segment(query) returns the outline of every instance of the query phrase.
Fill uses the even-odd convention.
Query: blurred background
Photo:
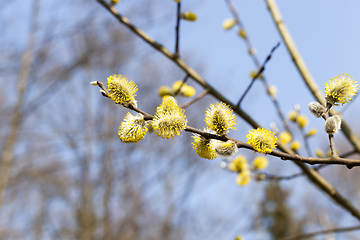
[[[286,180],[252,180],[248,186],[238,186],[235,181],[236,175],[220,167],[221,158],[209,161],[198,157],[191,145],[191,134],[186,133],[172,140],[161,139],[150,133],[138,144],[125,144],[119,140],[117,129],[128,110],[101,96],[98,89],[89,85],[91,81],[103,81],[112,74],[124,74],[138,85],[137,101],[140,109],[153,114],[162,100],[158,93],[158,88],[184,78],[185,74],[174,64],[133,34],[96,1],[82,0],[11,0],[0,0],[0,132],[0,239],[161,239],[166,240],[189,239],[233,239],[240,234],[244,240],[271,239],[329,228],[357,225],[358,221],[332,201],[303,176]],[[322,90],[327,81],[339,74],[348,73],[358,81],[360,61],[359,1],[297,1],[278,0],[280,11],[311,73]],[[236,103],[251,80],[249,73],[256,69],[243,40],[238,36],[236,28],[225,31],[222,27],[223,20],[233,17],[225,1],[182,0],[182,10],[196,12],[198,20],[194,22],[182,21],[180,33],[180,57],[204,77],[217,90]],[[301,107],[300,112],[310,119],[307,129],[318,128],[318,134],[309,140],[312,152],[317,148],[328,151],[328,140],[323,128],[323,121],[314,117],[307,109],[307,104],[314,99],[304,83],[284,45],[264,1],[232,0],[261,64],[278,41],[282,43],[274,53],[263,74],[269,83],[278,88],[277,99],[285,116],[296,103]],[[116,7],[118,11],[172,52],[175,46],[176,3],[171,0],[122,0]],[[263,85],[257,81],[242,104],[243,109],[259,123],[268,129],[273,122],[281,132],[285,129]],[[356,206],[360,208],[359,169],[339,166],[328,166],[319,172]],[[218,101],[209,95],[185,109],[190,126],[202,129],[205,110]],[[269,156],[269,166],[264,172],[278,176],[290,176],[301,171],[290,161],[285,162]],[[336,107],[359,135],[360,99],[356,99],[345,107]],[[229,133],[231,137],[243,141],[251,126],[238,117],[237,130]],[[359,239],[360,233],[356,231],[317,237],[312,239]],[[340,155],[353,149],[340,132],[334,139]],[[302,141],[301,132],[296,125],[289,122],[294,138]],[[245,155],[250,162],[257,154],[240,148],[239,154]],[[201,87],[189,78],[188,84],[194,86],[199,94],[203,91]],[[189,99],[178,97],[179,104],[185,103]],[[308,155],[303,147],[299,151],[300,155]],[[349,156],[358,159],[358,155]]]

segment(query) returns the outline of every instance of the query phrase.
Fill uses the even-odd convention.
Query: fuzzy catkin
[[[325,131],[329,134],[333,134],[337,133],[337,132],[341,127],[341,118],[337,115],[333,115],[335,116],[329,117],[325,122],[325,126],[324,124]]]
[[[238,150],[237,146],[235,142],[231,140],[224,142],[219,141],[215,146],[215,151],[219,156],[226,157],[232,156],[236,154]]]
[[[318,102],[310,102],[308,105],[308,107],[311,113],[312,113],[318,118],[319,118],[323,115],[322,114],[326,112],[326,108]]]

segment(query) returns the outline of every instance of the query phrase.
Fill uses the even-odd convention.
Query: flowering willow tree
[[[122,5],[117,1],[98,0],[110,13],[137,35],[176,64],[185,72],[185,80],[175,82],[172,87],[164,85],[157,90],[163,101],[151,114],[138,107],[144,99],[135,100],[135,94],[140,87],[135,84],[136,80],[130,81],[125,75],[110,75],[107,80],[107,87],[100,81],[91,81],[92,85],[100,87],[100,91],[103,96],[109,98],[119,105],[137,113],[128,112],[123,120],[119,125],[118,134],[121,142],[134,144],[140,141],[146,141],[146,134],[154,132],[159,137],[166,139],[172,139],[187,132],[192,134],[194,153],[204,159],[211,160],[221,157],[223,161],[221,167],[237,174],[236,183],[242,186],[247,185],[252,177],[260,180],[268,177],[259,171],[265,169],[268,165],[268,154],[282,160],[289,160],[298,165],[309,179],[344,209],[360,220],[360,211],[349,201],[333,188],[317,171],[323,165],[344,165],[350,169],[356,166],[360,166],[360,160],[349,159],[344,156],[339,156],[335,148],[334,135],[341,129],[359,153],[360,149],[359,140],[348,125],[332,107],[350,102],[356,95],[358,91],[358,85],[350,74],[339,74],[325,84],[325,97],[312,81],[303,65],[302,60],[281,20],[281,16],[273,0],[268,0],[267,3],[286,45],[305,81],[318,101],[309,103],[308,108],[316,117],[325,119],[323,134],[327,134],[329,142],[330,157],[326,158],[320,149],[315,151],[317,157],[313,157],[306,138],[314,136],[317,132],[315,128],[305,133],[304,129],[309,121],[307,117],[299,112],[298,106],[285,119],[276,97],[277,90],[275,86],[269,84],[262,74],[266,65],[279,45],[274,47],[262,65],[258,64],[258,69],[250,74],[252,79],[236,105],[208,84],[198,73],[191,68],[181,59],[179,49],[179,30],[181,20],[194,21],[198,18],[193,12],[181,12],[181,0],[176,0],[177,9],[175,51],[171,52],[160,44],[156,42],[142,30],[136,27],[125,17],[119,14],[115,7]],[[264,128],[242,110],[241,104],[244,98],[250,91],[255,81],[260,81],[266,86],[268,95],[274,104],[283,123],[284,131],[280,131],[274,126],[270,129]],[[203,114],[205,126],[202,130],[194,128],[186,117],[184,109],[200,99],[206,95],[213,95],[214,101]],[[251,45],[246,32],[230,0],[225,0],[234,17],[224,21],[223,27],[226,31],[238,25],[238,34],[247,44],[249,48],[249,54],[257,61],[254,49]],[[240,116],[252,126],[247,135],[240,139],[235,139],[228,136],[229,131],[236,131],[236,115]],[[302,144],[295,139],[288,125],[288,121],[294,121],[304,134],[305,143],[308,156],[301,156],[298,151]],[[187,83],[189,78],[197,82],[204,88],[204,92],[193,98],[189,103],[179,106],[176,99],[180,96],[192,98],[196,93],[193,87]],[[254,158],[251,166],[244,155],[237,155],[239,148],[261,154]],[[318,167],[313,168],[308,165],[323,164]]]

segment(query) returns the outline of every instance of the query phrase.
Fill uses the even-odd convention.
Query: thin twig
[[[263,173],[265,176],[264,180],[273,180],[275,181],[288,180],[296,178],[300,176],[302,176],[306,175],[302,172],[288,176],[278,176],[266,173]]]
[[[346,154],[342,154],[338,157],[342,158],[345,158],[349,156],[350,155],[357,153],[357,152],[353,150],[353,151],[345,153]],[[324,164],[322,165],[320,165],[313,168],[314,170],[318,171],[323,168],[331,165]]]
[[[237,23],[240,29],[244,29],[245,32],[245,27],[240,18],[234,6],[230,0],[225,0]],[[279,116],[282,121],[285,128],[290,134],[291,132],[290,128],[281,110],[278,102],[276,98],[271,97],[272,101],[274,104]],[[258,58],[257,58],[255,53],[250,54],[250,55],[257,68],[259,68],[260,64]],[[248,49],[249,54],[253,48],[249,38],[247,35],[245,39],[244,39]],[[264,75],[263,74],[262,82],[264,83],[266,90],[268,90],[269,86],[266,79]],[[268,94],[271,96],[269,93]]]
[[[181,16],[180,18],[181,12],[181,3],[180,0],[177,4],[177,21],[175,31],[176,29],[176,39],[175,50],[174,57],[178,58],[179,56],[180,58],[179,51],[179,36],[180,26],[180,22]]]
[[[240,29],[244,29],[245,31],[245,28],[242,22],[241,21],[236,9],[230,0],[225,0],[236,21],[236,22]],[[245,39],[245,42],[247,46],[248,50],[249,54],[253,48],[249,38],[248,35]],[[251,56],[253,61],[258,68],[260,67],[260,63],[255,54],[256,53],[253,53],[249,55]]]
[[[265,174],[265,179],[263,180],[271,180],[278,181],[285,180],[289,180],[302,176],[306,175],[305,174],[304,172],[300,172],[289,176],[278,176],[267,173],[262,173]],[[321,169],[325,166],[330,166],[328,165],[321,165],[311,168],[315,170],[315,171],[319,171]]]
[[[301,134],[302,135],[305,146],[305,148],[309,157],[313,157],[312,156],[311,150],[309,144],[308,137],[306,137],[306,133],[304,132],[304,128],[300,128]]]
[[[206,90],[204,91],[195,98],[184,104],[179,107],[183,109],[184,109],[191,105],[192,104],[196,102],[202,98],[207,94],[208,94],[208,92],[210,91]]]
[[[270,53],[265,60],[263,64],[260,68],[257,73],[252,80],[250,84],[242,96],[236,106],[240,108],[240,104],[252,86],[254,82],[260,75],[264,70],[265,68],[266,63],[270,60],[273,53],[280,45],[280,42],[278,42],[272,49],[270,52]]]
[[[360,226],[353,226],[355,227],[341,228],[333,228],[331,229],[314,232],[313,233],[303,234],[295,236],[283,238],[279,239],[281,240],[294,240],[303,239],[311,237],[322,234],[332,233],[339,232],[345,232],[349,231],[360,230]]]
[[[344,158],[357,153],[357,151],[356,150],[352,150],[352,151],[347,152],[343,154],[342,153],[340,157],[343,158]]]

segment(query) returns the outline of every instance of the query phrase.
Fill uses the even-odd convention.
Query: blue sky
[[[359,20],[360,1],[355,0],[343,2],[333,0],[325,1],[314,1],[306,0],[300,1],[278,0],[277,2],[285,22],[306,64],[315,80],[323,91],[325,82],[338,74],[349,73],[359,80],[360,50],[358,43],[360,37]],[[226,31],[222,30],[222,21],[233,16],[223,0],[182,0],[182,11],[194,11],[199,18],[196,22],[181,21],[181,38],[180,51],[186,62],[200,72],[209,83],[234,102],[238,100],[250,81],[249,72],[255,68],[243,41],[237,34],[237,28]],[[293,63],[279,34],[264,1],[232,0],[247,31],[248,36],[256,50],[259,59],[262,63],[273,46],[280,41],[281,45],[276,51],[267,65],[264,74],[270,84],[278,87],[278,99],[284,113],[290,111],[295,103],[300,104],[303,113],[309,117],[310,123],[307,129],[316,126],[319,130],[318,136],[310,141],[313,150],[317,147],[327,148],[327,135],[322,132],[323,121],[312,116],[307,109],[307,104],[314,100]],[[251,200],[245,196],[260,197],[252,194],[252,188],[261,187],[261,183],[252,182],[249,187],[241,188],[235,185],[235,175],[221,170],[219,166],[220,159],[207,163],[214,166],[216,174],[210,178],[206,175],[195,188],[197,194],[190,204],[195,208],[200,206],[200,211],[207,211],[207,207],[218,206],[219,215],[224,215],[234,210],[227,207],[237,198],[241,199],[243,205],[251,204]],[[132,16],[128,9],[139,3],[131,0],[122,0],[118,7],[120,11],[138,26],[144,29],[155,39],[166,46],[169,50],[174,50],[174,36],[176,3],[171,0],[159,0],[152,16],[158,27],[148,27],[147,20],[140,16]],[[261,83],[257,81],[243,103],[244,110],[263,126],[269,128],[271,122],[276,122],[281,131],[280,121]],[[272,157],[269,172],[288,175],[299,171],[289,162],[284,163]],[[360,129],[355,119],[359,116],[359,99],[356,99],[345,112],[344,116],[356,129]],[[287,188],[295,185],[299,186],[296,197],[312,188],[303,177],[284,184]],[[252,128],[242,120],[238,120],[237,131],[229,134],[245,142],[245,134]],[[29,10],[25,10],[21,18],[15,20],[12,27],[25,35],[27,26],[20,20],[28,19]],[[232,232],[228,233],[229,238],[246,229],[247,219],[242,219],[239,222],[231,225]],[[162,58],[141,40],[136,39],[139,50],[146,50],[142,54],[152,53],[156,59]],[[142,70],[138,61],[124,73],[131,78],[135,71]],[[64,16],[64,24],[71,25],[75,16]],[[13,44],[18,44],[20,49],[26,38],[19,37]],[[335,142],[340,143],[344,139],[341,133],[335,137]],[[7,39],[15,32],[9,29],[3,39]],[[328,199],[316,190],[316,196],[321,200]],[[55,10],[47,15],[50,19],[52,14],[59,13]],[[251,156],[251,152],[245,151],[240,153]],[[213,103],[217,101],[207,97],[208,101]],[[169,62],[166,67],[176,68]],[[105,11],[99,4],[98,11]],[[9,11],[4,11],[3,14],[14,14]],[[178,78],[182,78],[183,74],[179,71]],[[175,80],[169,77],[169,84]],[[28,8],[26,0],[23,8]],[[104,16],[111,18],[110,14]],[[21,4],[22,0],[15,3]],[[164,69],[165,73],[170,70]],[[200,128],[204,126],[194,126]]]

